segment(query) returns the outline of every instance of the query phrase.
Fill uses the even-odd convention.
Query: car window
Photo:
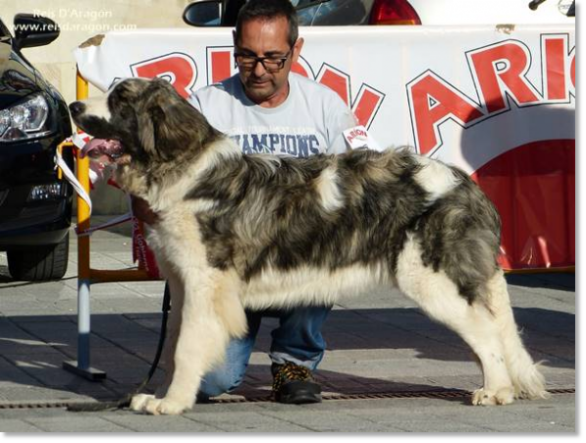
[[[298,13],[299,24],[303,26],[303,25],[308,26],[312,24],[316,15],[321,5],[317,2],[309,0],[299,0],[299,2],[307,4],[316,3],[315,5],[307,7],[302,9],[298,9],[297,13]]]
[[[299,23],[301,25],[323,26],[334,25],[358,25],[367,23],[371,7],[374,0],[331,0],[327,1],[319,0],[293,0],[292,2],[298,11]]]
[[[293,5],[295,8],[305,6],[312,4],[318,4],[322,2],[319,0],[291,0],[291,2]]]

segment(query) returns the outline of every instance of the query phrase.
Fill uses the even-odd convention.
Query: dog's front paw
[[[513,403],[515,396],[513,387],[506,387],[500,389],[496,391],[486,390],[484,388],[474,391],[472,398],[472,404],[475,405],[489,406],[496,405],[505,405]]]
[[[151,400],[152,400],[156,399],[154,395],[141,394],[136,394],[138,395],[133,396],[131,401],[130,408],[130,409],[134,411],[141,412],[145,411],[146,404]]]
[[[131,409],[140,412],[145,412],[152,415],[179,415],[192,406],[181,402],[175,401],[166,397],[160,399],[150,395],[140,394],[133,397],[131,404]]]

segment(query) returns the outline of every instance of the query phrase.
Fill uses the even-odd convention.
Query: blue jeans
[[[282,311],[246,311],[249,329],[247,335],[240,339],[233,339],[228,345],[225,362],[219,367],[204,376],[200,390],[201,398],[215,396],[231,391],[241,384],[245,374],[263,316],[279,317],[279,327],[271,332],[272,342],[269,355],[273,363],[282,364],[288,361],[314,370],[322,359],[325,351],[325,342],[321,333],[321,327],[332,307],[311,306]]]

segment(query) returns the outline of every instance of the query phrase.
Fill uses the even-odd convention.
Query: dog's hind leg
[[[475,392],[472,399],[473,404],[486,405],[508,404],[514,401],[514,390],[507,366],[498,325],[489,310],[481,303],[469,303],[459,292],[457,285],[443,272],[435,272],[432,268],[424,266],[421,257],[421,251],[415,240],[411,239],[406,242],[405,247],[398,259],[396,279],[400,290],[417,303],[428,316],[455,331],[473,350],[480,361],[484,379],[483,387]]]
[[[545,382],[544,378],[523,344],[513,314],[506,282],[503,273],[500,269],[488,282],[486,286],[487,290],[483,297],[488,308],[494,316],[497,323],[503,344],[506,362],[515,390],[515,397],[535,399],[549,397],[545,387]]]
[[[148,398],[140,397],[133,400],[130,408],[154,414],[179,414],[192,407],[203,376],[223,360],[228,340],[237,333],[243,333],[246,329],[246,321],[243,309],[237,296],[238,282],[232,273],[215,270],[208,270],[192,276],[185,276],[185,295],[181,315],[181,324],[174,355],[172,380],[164,398]],[[226,316],[222,315],[224,309],[233,310],[232,314]],[[226,327],[226,319],[239,324]]]

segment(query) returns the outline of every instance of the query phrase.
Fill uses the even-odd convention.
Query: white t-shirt
[[[240,79],[237,74],[219,83],[199,89],[188,98],[189,102],[205,116],[213,127],[231,137],[241,148],[244,154],[265,153],[282,156],[306,157],[311,155],[341,153],[348,150],[342,131],[357,125],[356,120],[352,112],[335,92],[327,87],[292,72],[289,76],[289,95],[283,103],[274,108],[264,108],[255,104],[245,94]]]

